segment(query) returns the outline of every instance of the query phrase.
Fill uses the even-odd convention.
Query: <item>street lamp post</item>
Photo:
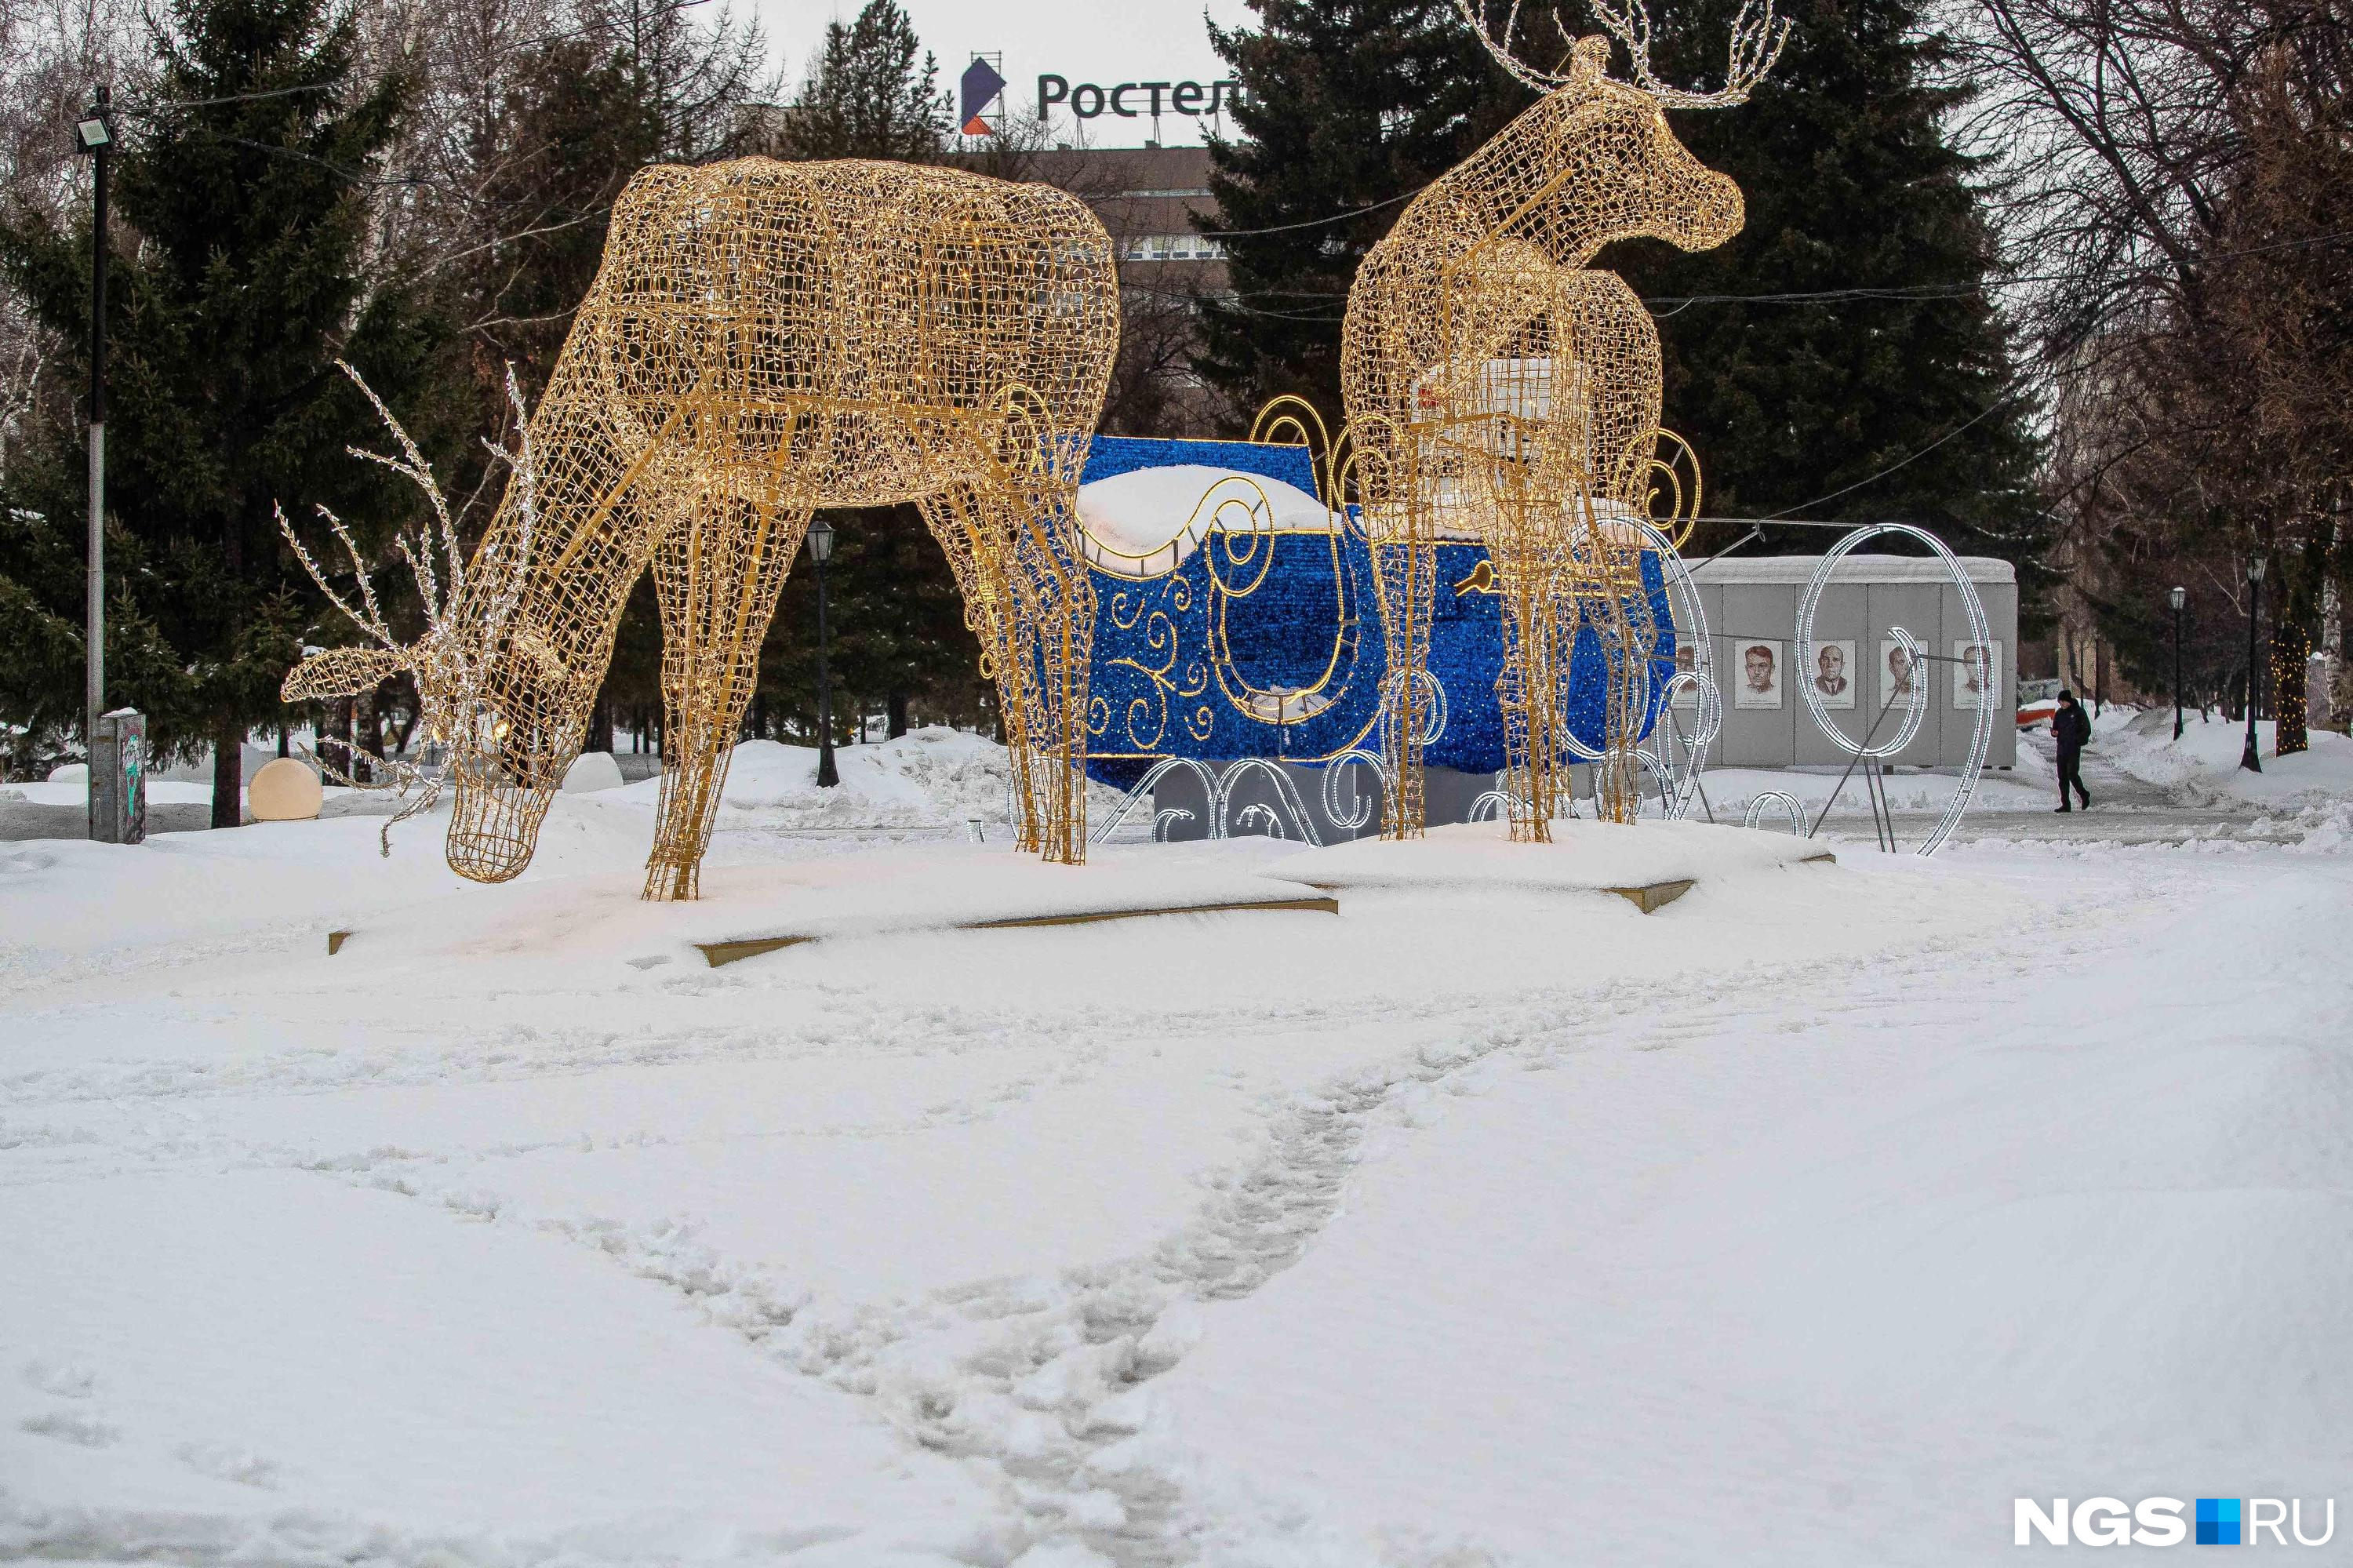
[[[109,185],[113,141],[109,87],[100,84],[92,102],[76,124],[76,151],[93,159],[93,193],[90,398],[88,437],[88,548],[86,594],[85,740],[90,754],[90,786],[94,821],[100,787],[97,752],[99,718],[104,712],[104,638],[103,555],[106,271]]]
[[[2246,572],[2249,592],[2249,658],[2246,691],[2246,729],[2241,766],[2243,769],[2261,773],[2256,726],[2256,705],[2259,690],[2258,640],[2260,586],[2265,573],[2266,558],[2259,551],[2249,557]]]
[[[2173,675],[2172,683],[2175,713],[2174,739],[2179,742],[2183,733],[2182,679],[2182,616],[2187,596],[2185,588],[2176,586],[2169,590],[2168,599],[2173,614]]]
[[[828,659],[828,604],[825,569],[832,550],[835,531],[821,516],[811,521],[807,535],[807,547],[817,571],[819,758],[816,779],[818,787],[830,788],[839,785],[831,727],[829,670]]]

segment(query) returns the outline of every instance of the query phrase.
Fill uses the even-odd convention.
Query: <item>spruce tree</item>
[[[1972,162],[1945,141],[1942,125],[1964,90],[1939,83],[1947,48],[1916,0],[1779,0],[1795,28],[1776,69],[1744,107],[1669,114],[1673,132],[1701,163],[1734,176],[1746,197],[1746,225],[1725,247],[1690,255],[1649,239],[1610,248],[1596,260],[1622,273],[1659,317],[1665,376],[1664,422],[1695,444],[1711,514],[1750,517],[1785,511],[1820,520],[1913,522],[1939,533],[1957,552],[1997,555],[2018,565],[2026,621],[2051,579],[2042,563],[2052,535],[2032,492],[2041,454],[2007,332],[1991,296],[2000,261],[1972,184]],[[1736,0],[1683,0],[1655,5],[1657,73],[1676,83],[1707,85],[1720,79]],[[1767,547],[1812,553],[1831,535],[1789,528],[1768,532]]]
[[[2040,564],[2050,534],[2030,492],[2039,455],[2011,366],[2009,341],[1988,292],[1999,263],[1962,156],[1944,141],[1939,122],[1959,100],[1935,80],[1946,53],[1915,0],[1781,0],[1796,29],[1776,69],[1744,107],[1669,114],[1672,130],[1698,160],[1737,179],[1748,205],[1744,232],[1718,250],[1688,256],[1657,241],[1626,241],[1595,258],[1650,298],[1662,334],[1663,423],[1691,440],[1702,462],[1710,513],[1747,516],[1794,509],[1819,520],[1911,520],[1939,531],[1956,546],[2016,561],[2029,602],[2048,579]],[[1254,0],[1261,26],[1212,36],[1250,94],[1236,118],[1243,138],[1215,148],[1221,228],[1231,231],[1233,300],[1210,313],[1204,370],[1246,410],[1284,390],[1336,411],[1339,323],[1355,269],[1413,191],[1464,156],[1535,99],[1487,59],[1449,0]],[[1701,87],[1721,79],[1736,0],[1660,0],[1653,67],[1667,80]],[[1521,57],[1549,65],[1570,36],[1600,31],[1579,5],[1522,12]],[[1768,535],[1769,546],[1810,552],[1828,536],[1788,528]],[[1388,204],[1335,224],[1316,221],[1377,203]],[[1736,536],[1725,529],[1703,535],[1695,549]]]
[[[852,23],[830,22],[815,64],[799,96],[785,113],[774,154],[786,159],[867,158],[924,163],[939,162],[946,154],[950,114],[947,97],[936,88],[936,58],[923,50],[904,10],[892,0],[869,0]]]
[[[110,265],[109,508],[121,543],[111,567],[111,611],[131,642],[110,672],[110,699],[147,708],[163,747],[214,747],[214,825],[240,821],[241,747],[252,726],[280,715],[277,688],[308,634],[345,630],[320,623],[272,516],[279,501],[292,514],[323,500],[364,527],[405,498],[343,449],[374,437],[374,416],[332,363],[343,356],[395,397],[420,375],[431,337],[397,292],[366,288],[361,270],[387,149],[409,88],[405,79],[360,77],[353,19],[314,0],[174,0],[155,21],[151,92],[122,104]],[[70,521],[56,531],[70,538],[87,504],[78,419],[58,419],[41,450],[8,474],[7,498],[19,528],[0,543],[15,614],[79,630],[79,588],[67,596],[26,517]],[[80,355],[87,340],[90,236],[20,211],[0,225],[0,252],[32,315]]]
[[[1225,236],[1231,297],[1207,300],[1199,371],[1222,391],[1241,424],[1270,397],[1303,395],[1337,429],[1340,415],[1339,344],[1346,293],[1365,253],[1386,234],[1411,194],[1476,149],[1533,99],[1492,61],[1449,0],[1251,0],[1260,20],[1256,28],[1211,29],[1211,41],[1247,93],[1231,111],[1239,137],[1210,143],[1219,218],[1203,231]]]
[[[512,363],[527,397],[543,387],[601,261],[613,205],[630,178],[662,154],[661,115],[643,92],[627,60],[604,39],[583,36],[551,39],[519,65],[499,124],[504,143],[481,160],[491,172],[479,198],[501,238],[482,247],[448,272],[454,306],[475,329],[484,349],[475,366],[491,426],[496,428],[507,415],[502,366]]]

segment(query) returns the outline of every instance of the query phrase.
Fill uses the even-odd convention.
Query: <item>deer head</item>
[[[432,807],[450,772],[459,778],[459,819],[481,814],[467,811],[469,780],[500,773],[498,759],[508,745],[509,726],[491,698],[494,676],[518,662],[528,668],[535,641],[523,633],[517,612],[530,567],[536,522],[536,482],[526,413],[510,366],[506,387],[522,434],[519,452],[491,448],[514,471],[501,521],[470,566],[459,546],[457,525],[431,469],[398,421],[352,366],[336,362],[367,398],[399,446],[397,456],[349,448],[352,456],[386,467],[414,482],[426,497],[432,516],[421,528],[396,533],[395,546],[413,572],[425,616],[424,633],[408,642],[396,636],[376,595],[372,570],[342,519],[323,505],[316,507],[352,563],[356,599],[339,590],[279,509],[275,514],[281,531],[313,582],[374,645],[323,650],[305,657],[284,679],[280,696],[287,702],[315,701],[370,692],[392,674],[406,672],[414,679],[420,705],[419,727],[429,744],[444,748],[448,765],[438,770],[403,760],[390,764],[388,779],[359,783],[346,741],[343,766],[317,757],[322,768],[348,784],[390,789],[409,799],[385,824],[379,842],[388,856],[391,827]],[[453,819],[450,845],[454,865],[461,853],[462,824]],[[520,861],[481,880],[502,880],[522,868]]]
[[[1581,265],[1609,239],[1648,235],[1692,250],[1714,248],[1738,232],[1746,213],[1737,184],[1694,160],[1666,125],[1663,109],[1716,109],[1743,103],[1777,62],[1791,24],[1775,16],[1771,0],[1746,0],[1734,23],[1725,85],[1706,93],[1660,82],[1651,66],[1651,23],[1640,0],[1593,0],[1594,14],[1607,33],[1577,38],[1558,69],[1539,69],[1512,52],[1522,0],[1514,0],[1500,33],[1489,31],[1476,0],[1454,0],[1458,11],[1493,57],[1514,78],[1546,96],[1464,166],[1495,181],[1500,218],[1560,264]],[[1630,79],[1620,82],[1607,76],[1612,36],[1630,52]]]

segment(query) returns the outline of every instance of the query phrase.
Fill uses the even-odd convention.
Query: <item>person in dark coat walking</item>
[[[2082,780],[2080,770],[2082,749],[2091,736],[2091,724],[2073,693],[2063,690],[2058,694],[2057,708],[2052,720],[2052,733],[2056,747],[2060,802],[2055,810],[2059,812],[2071,812],[2069,791],[2071,786],[2087,810],[2091,801]]]

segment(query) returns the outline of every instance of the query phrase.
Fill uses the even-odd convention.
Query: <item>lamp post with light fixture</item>
[[[109,186],[113,136],[109,87],[100,84],[90,105],[76,124],[76,152],[93,158],[93,214],[91,234],[91,311],[90,342],[90,375],[88,439],[89,468],[85,720],[85,739],[91,751],[90,787],[94,802],[100,786],[96,754],[99,717],[104,711],[104,650],[103,552],[106,278]]]
[[[2176,586],[2169,590],[2168,599],[2173,614],[2173,696],[2176,712],[2173,736],[2176,741],[2179,740],[2183,732],[2182,682],[2182,617],[2187,597],[2185,588]]]
[[[839,784],[831,734],[830,690],[828,654],[828,604],[825,569],[832,550],[835,530],[820,516],[810,521],[807,535],[807,547],[817,573],[819,758],[816,779],[817,786],[828,789]]]
[[[2243,769],[2261,773],[2256,725],[2256,705],[2259,690],[2258,636],[2260,586],[2265,573],[2266,559],[2259,550],[2249,557],[2245,577],[2249,587],[2249,660],[2246,691],[2246,729],[2241,766]]]

